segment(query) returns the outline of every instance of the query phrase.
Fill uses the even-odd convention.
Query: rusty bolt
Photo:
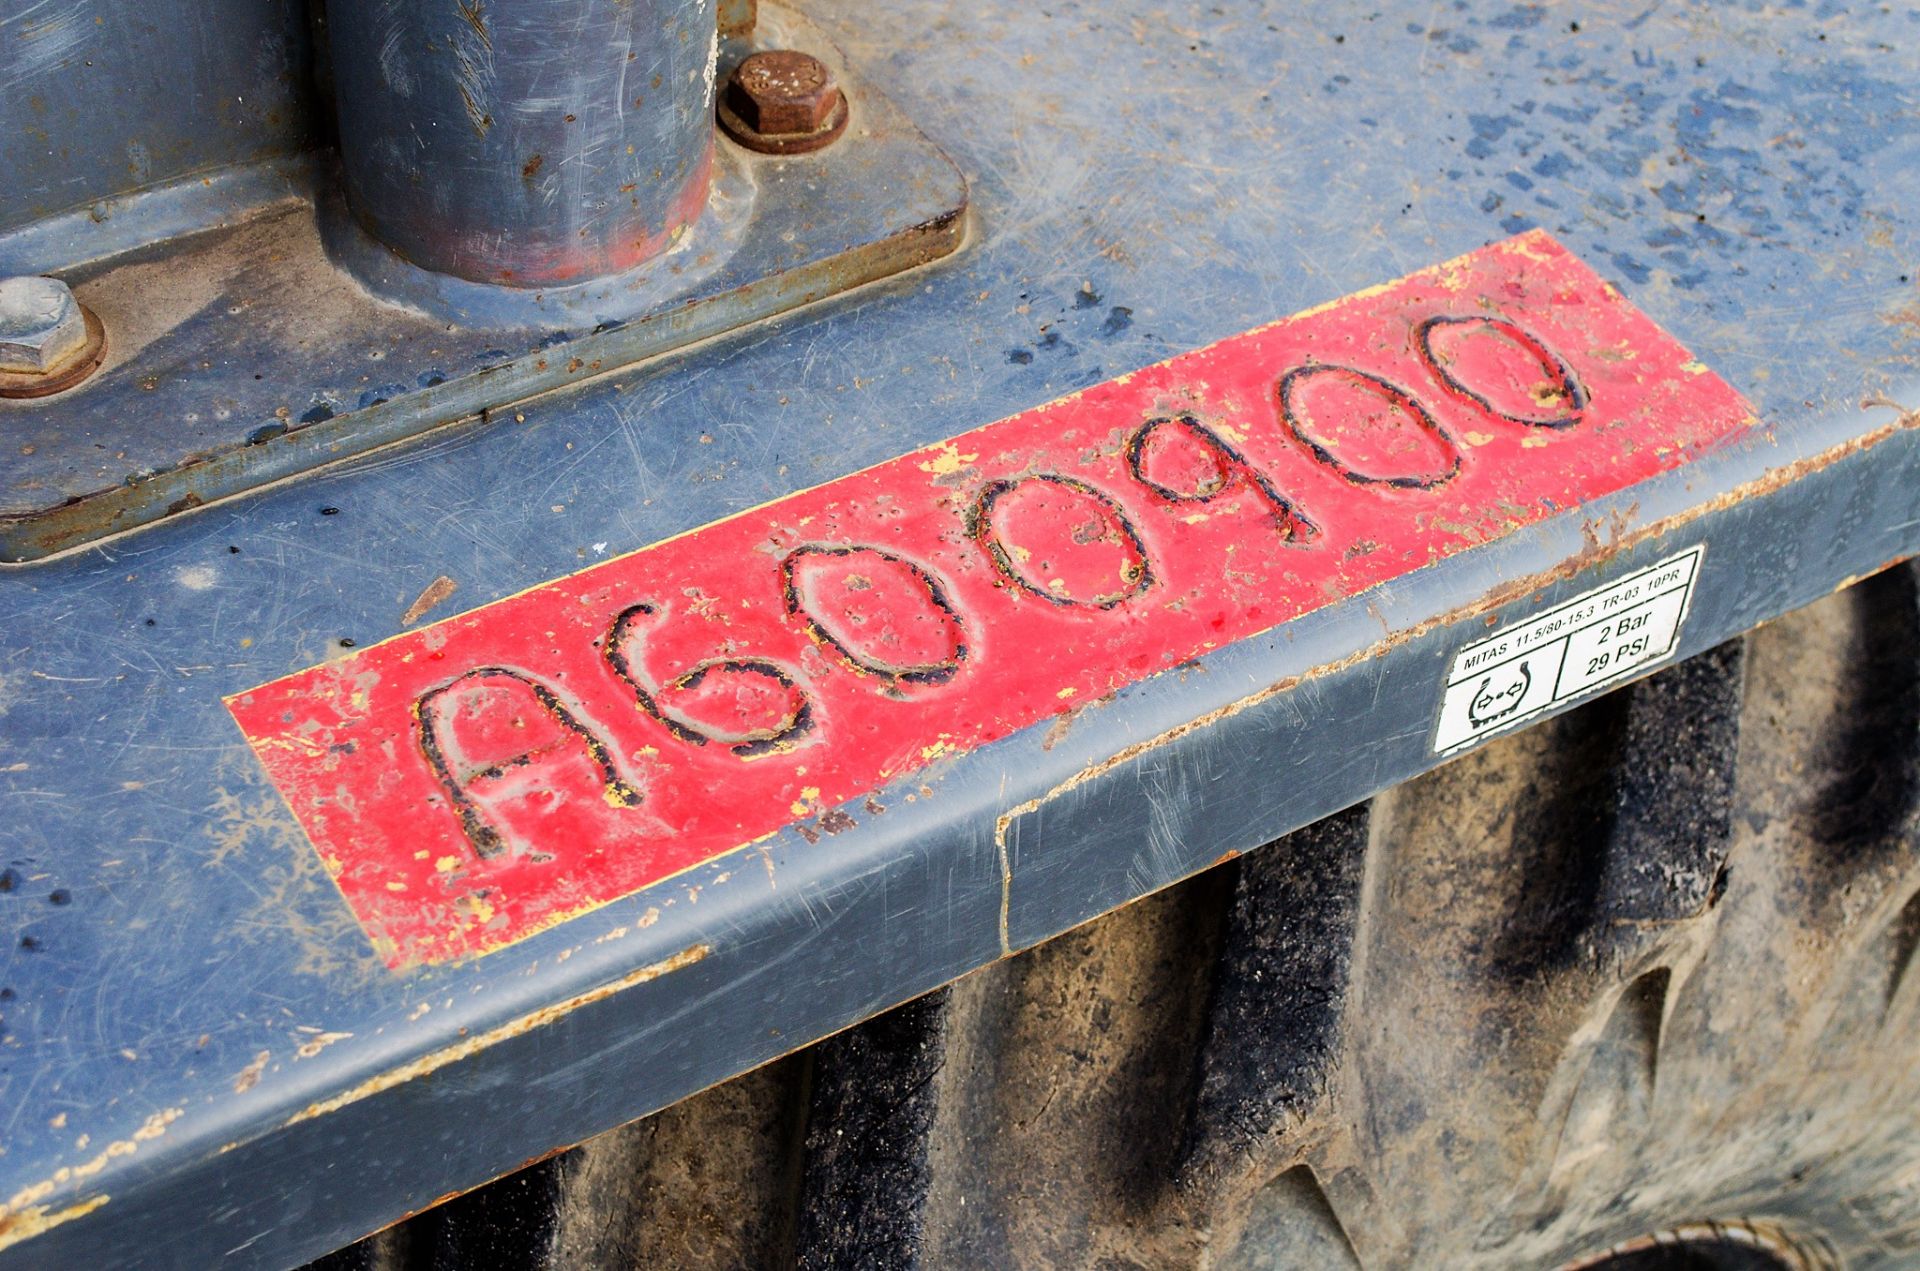
[[[827,67],[817,58],[797,51],[781,50],[751,54],[734,69],[719,106],[720,121],[734,139],[751,149],[767,153],[788,154],[815,150],[831,142],[844,130],[848,113],[845,100]]]
[[[0,277],[0,397],[41,397],[72,386],[96,370],[104,356],[104,332],[97,318],[81,306],[65,283],[42,276]]]
[[[46,374],[82,351],[87,343],[86,323],[81,308],[66,284],[51,278],[27,276],[0,279],[0,371]]]
[[[729,86],[735,111],[752,130],[764,134],[812,133],[826,124],[841,96],[824,64],[808,54],[785,50],[756,53],[742,61],[731,76]]]

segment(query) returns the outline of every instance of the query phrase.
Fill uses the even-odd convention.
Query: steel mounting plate
[[[754,156],[724,141],[717,150],[713,197],[696,228],[666,255],[615,279],[540,292],[472,284],[419,271],[368,238],[321,180],[318,194],[265,208],[247,220],[67,272],[68,281],[108,329],[106,365],[80,388],[36,401],[0,401],[0,562],[31,561],[463,420],[483,418],[534,395],[607,373],[947,255],[963,239],[966,185],[953,165],[887,98],[840,67],[853,121],[835,146],[794,159]],[[836,63],[832,45],[796,13],[768,5],[756,40],[808,48]]]

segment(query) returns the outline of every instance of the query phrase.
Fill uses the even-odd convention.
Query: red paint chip
[[[1536,232],[1135,373],[228,699],[232,712],[376,944],[394,966],[482,954],[804,820],[834,811],[944,755],[970,750],[1207,652],[1676,466],[1753,423],[1747,403],[1550,238]]]

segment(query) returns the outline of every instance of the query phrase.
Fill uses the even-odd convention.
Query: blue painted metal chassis
[[[138,205],[127,193],[192,177],[216,182],[221,169],[285,158],[310,147],[327,129],[317,126],[308,9],[300,0],[196,0],[189,12],[142,0],[26,0],[0,10],[0,233],[80,208],[90,233],[95,233]]]
[[[1232,2],[1179,21],[1144,6],[894,3],[813,8],[858,65],[967,170],[978,217],[973,245],[948,264],[523,409],[525,422],[471,430],[198,514],[49,565],[0,575],[0,852],[17,885],[0,897],[0,1198],[33,1196],[1,1266],[295,1261],[836,1029],[1002,954],[1001,909],[1018,948],[1429,767],[1428,735],[1446,655],[1470,634],[1699,541],[1711,542],[1681,651],[1694,652],[1920,547],[1920,438],[1897,423],[1920,398],[1918,16],[1694,6],[1266,8]],[[1050,749],[1037,729],[943,764],[880,799],[890,810],[818,845],[787,833],[748,869],[733,861],[620,902],[472,964],[392,974],[379,962],[220,705],[221,695],[395,632],[414,594],[443,573],[468,607],[1494,239],[1527,223],[1547,226],[1758,403],[1768,429],[1738,448],[1239,644],[1085,712]],[[705,957],[652,979],[641,971],[702,945]],[[1003,892],[997,828],[1013,865]]]

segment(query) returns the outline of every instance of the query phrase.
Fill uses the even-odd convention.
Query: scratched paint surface
[[[228,705],[376,945],[394,967],[481,954],[788,827],[819,841],[882,809],[865,795],[946,755],[980,746],[1328,604],[1680,464],[1754,422],[1742,398],[1548,236],[1535,232],[1138,372],[228,699]]]

